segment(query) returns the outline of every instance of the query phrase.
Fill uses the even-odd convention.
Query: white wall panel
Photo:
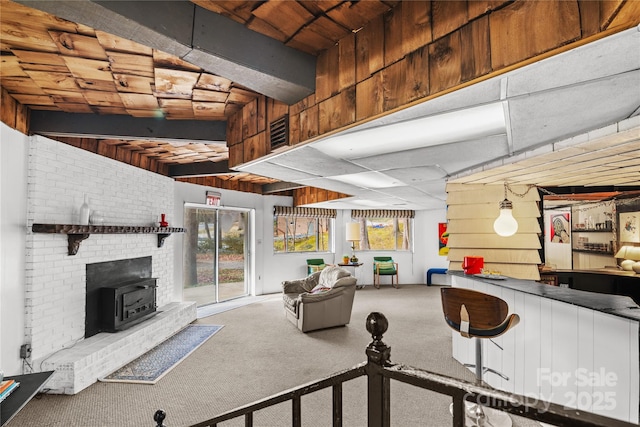
[[[505,349],[500,356],[496,353],[489,342],[484,343],[487,354],[485,365],[511,376],[512,381],[494,382],[495,375],[487,374],[485,378],[489,384],[497,388],[525,396],[585,410],[634,423],[638,423],[638,404],[640,383],[639,350],[639,322],[564,302],[507,288],[471,278],[454,275],[451,281],[457,286],[477,290],[503,298],[510,305],[510,311],[518,313],[521,317],[520,324],[502,336],[500,343]],[[468,340],[454,334],[454,340],[465,345],[465,360],[454,356],[457,360],[466,362],[473,359],[473,347]]]
[[[516,327],[520,329],[516,332],[518,336],[522,338],[523,345],[521,350],[523,354],[521,358],[515,359],[522,362],[516,364],[516,372],[517,372],[515,393],[523,395],[528,392],[536,396],[540,395],[540,385],[538,379],[538,369],[542,366],[541,349],[543,343],[541,333],[544,326],[541,313],[542,309],[542,298],[528,294],[523,294],[523,308],[518,308],[521,319],[521,324]]]
[[[631,389],[632,381],[630,376],[638,377],[638,358],[631,360],[632,351],[629,338],[630,321],[601,313],[595,313],[594,320],[594,365],[595,369],[594,378],[596,382],[593,388],[593,411],[614,418],[629,418],[630,397],[633,393]],[[635,406],[637,418],[638,400],[631,404]],[[634,345],[637,349],[637,340]]]
[[[552,343],[554,350],[554,355],[551,366],[551,376],[547,378],[552,382],[553,392],[553,401],[558,402],[562,402],[568,406],[575,407],[571,402],[563,402],[565,396],[569,394],[577,392],[577,387],[573,378],[573,374],[576,368],[578,361],[578,307],[558,301],[552,301]]]
[[[552,300],[540,298],[540,364],[537,369],[536,375],[539,393],[540,398],[544,400],[551,400],[553,394],[553,390],[550,382],[541,380],[542,371],[546,370],[551,373],[553,363],[554,355],[557,351],[554,345],[552,333],[554,326],[552,322]]]
[[[594,311],[584,308],[578,308],[578,369],[584,369],[590,372],[594,372],[596,368],[594,364]],[[591,396],[595,388],[589,383],[584,383],[580,382],[577,386],[577,390],[578,396],[586,395]],[[577,400],[577,407],[584,410],[593,411],[591,399],[581,398]]]

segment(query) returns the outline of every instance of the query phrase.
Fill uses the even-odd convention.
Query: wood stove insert
[[[152,278],[152,257],[145,257],[87,264],[85,328],[85,339],[100,332],[115,332],[126,329],[147,319],[157,314],[156,297],[157,279]]]

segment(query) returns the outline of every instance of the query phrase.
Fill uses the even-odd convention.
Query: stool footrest
[[[508,376],[505,375],[491,368],[485,367],[483,367],[482,370],[483,374],[489,372],[495,374],[508,381],[509,380]],[[475,368],[476,366],[475,364],[471,364],[465,363],[464,366],[470,368]]]

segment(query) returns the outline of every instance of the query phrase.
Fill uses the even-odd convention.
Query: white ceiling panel
[[[309,173],[275,164],[271,163],[268,161],[264,161],[248,165],[238,169],[245,172],[268,177],[284,181],[297,182],[303,179],[317,178],[317,176]]]
[[[415,187],[411,186],[405,186],[401,187],[397,187],[386,189],[378,189],[379,192],[388,196],[403,199],[409,201],[419,198],[429,196]]]
[[[319,176],[327,175],[327,171],[332,175],[338,175],[351,174],[368,171],[366,169],[338,158],[329,156],[311,146],[306,146],[299,149],[290,151],[280,155],[275,156],[269,159],[269,162],[294,169],[301,170]]]
[[[383,170],[390,167],[398,169],[437,165],[443,169],[449,174],[455,173],[493,160],[509,154],[507,135],[497,135],[486,138],[406,151],[354,160],[354,162],[366,168]]]
[[[314,178],[297,181],[294,181],[305,185],[320,188],[343,193],[351,195],[360,195],[370,190],[359,187],[346,183],[326,178]]]
[[[447,181],[468,182],[517,182],[522,176],[527,184],[547,185],[561,183],[572,185],[584,178],[585,171],[572,172],[557,159],[558,152],[586,141],[590,144],[577,152],[584,154],[611,148],[596,141],[605,137],[609,145],[620,139],[615,136],[629,128],[635,134],[621,143],[632,144],[640,139],[635,116],[640,114],[640,33],[634,28],[567,52],[353,127],[348,130],[271,157],[267,160],[242,169],[257,174],[348,194],[354,197],[313,205],[345,209],[390,207],[412,209],[439,209],[445,207]],[[607,152],[596,166],[589,168],[591,182],[607,185],[638,181],[632,164],[620,173],[633,174],[628,180],[609,172],[618,152]],[[327,178],[339,175],[361,174],[365,170],[382,172],[407,186],[377,189],[374,183],[361,182],[358,186]],[[539,170],[527,163],[529,156],[549,158]],[[484,119],[470,126],[478,111],[490,112]],[[515,167],[521,159],[523,166]]]
[[[440,181],[436,182],[432,182],[418,183],[412,186],[420,190],[424,193],[434,198],[442,200],[446,199],[446,181]]]
[[[357,132],[363,130],[415,119],[441,114],[453,111],[466,109],[471,107],[493,103],[500,101],[501,97],[501,84],[500,79],[492,79],[470,86],[466,87],[452,93],[432,99],[427,102],[420,103],[397,112],[368,122],[354,127],[343,133],[346,134]]]
[[[638,70],[583,84],[516,98],[509,100],[509,106],[513,144],[516,152],[552,142],[607,125],[627,118],[640,107],[640,72]]]
[[[315,148],[332,157],[352,160],[371,156],[426,147],[446,145],[463,141],[475,140],[506,133],[505,104],[498,102],[469,108],[397,123],[381,127],[334,136],[313,144]]]
[[[425,166],[406,168],[384,170],[385,174],[395,178],[409,185],[419,182],[424,182],[444,179],[447,175],[447,172],[439,166],[435,165],[433,166]]]
[[[514,97],[603,78],[613,75],[640,69],[640,32],[635,28],[613,35],[604,40],[579,47],[563,54],[546,59],[508,74],[508,97]]]

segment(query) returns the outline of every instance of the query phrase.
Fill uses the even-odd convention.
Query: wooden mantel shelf
[[[66,234],[68,237],[68,255],[75,255],[78,251],[81,241],[85,240],[92,234],[157,234],[158,240],[158,248],[162,247],[165,239],[173,233],[184,232],[185,228],[146,226],[99,225],[56,224],[44,224],[34,223],[31,230],[35,233]]]

